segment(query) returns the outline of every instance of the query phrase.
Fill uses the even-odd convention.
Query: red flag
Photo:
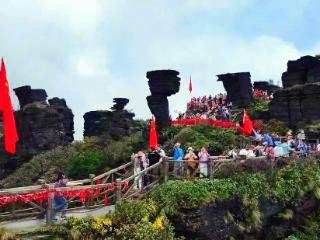
[[[191,94],[192,90],[192,83],[191,76],[190,74],[189,87],[189,91]]]
[[[0,111],[2,111],[4,131],[4,147],[7,152],[13,154],[15,154],[16,150],[16,142],[18,141],[18,137],[14,116],[14,112],[12,106],[9,87],[7,79],[5,65],[3,59],[2,60],[0,72]]]
[[[149,139],[149,147],[152,148],[156,147],[158,145],[158,141],[157,136],[155,120],[153,116],[152,117],[152,118],[150,122],[150,126]]]
[[[253,130],[253,123],[245,110],[244,109],[243,118],[243,126],[244,134],[249,135],[251,135]]]

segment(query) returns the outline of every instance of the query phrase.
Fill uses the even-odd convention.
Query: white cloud
[[[182,80],[180,93],[169,98],[172,112],[184,110],[186,102],[190,96],[187,90],[188,79],[191,73],[194,86],[194,96],[223,91],[223,84],[216,82],[216,75],[227,72],[250,71],[254,80],[280,79],[281,73],[285,70],[287,60],[296,58],[305,53],[296,48],[295,45],[276,36],[256,36],[248,38],[235,33],[230,26],[240,13],[253,4],[256,0],[244,1],[223,0],[211,1],[207,0],[167,1],[144,0],[140,1],[66,0],[42,0],[24,1],[14,0],[10,1],[0,0],[1,5],[0,14],[0,53],[6,57],[10,87],[16,87],[27,84],[35,88],[43,88],[47,90],[49,97],[64,97],[75,114],[76,139],[81,139],[83,124],[82,115],[88,111],[112,107],[112,97],[130,97],[129,108],[133,109],[138,118],[148,118],[150,114],[145,97],[150,94],[145,76],[146,72],[150,70],[171,68],[180,71]],[[218,22],[210,22],[210,29],[202,28],[201,22],[212,21],[201,16],[217,15]],[[312,48],[308,53],[315,54]],[[315,46],[319,53],[320,48]]]

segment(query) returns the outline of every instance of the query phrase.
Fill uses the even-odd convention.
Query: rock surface
[[[162,127],[169,126],[171,122],[170,116],[169,105],[167,97],[179,92],[180,87],[180,83],[179,72],[174,70],[158,70],[152,71],[147,72],[146,77],[149,79],[148,82],[151,94],[147,99],[148,105],[151,112],[155,117],[156,119],[157,126]]]
[[[124,109],[125,105],[129,102],[129,99],[123,98],[114,98],[115,105],[112,107],[112,111],[105,110],[97,111],[91,111],[84,114],[84,137],[91,136],[101,136],[110,137],[113,139],[118,140],[125,136],[129,136],[132,130],[134,122],[133,117],[136,115]]]
[[[255,81],[253,85],[254,89],[265,91],[269,92],[267,93],[270,94],[276,92],[276,91],[281,89],[282,88],[268,81]]]
[[[274,98],[270,105],[270,112],[271,116],[288,123],[292,127],[302,126],[313,123],[320,123],[320,58],[308,56],[305,56],[295,61],[289,61],[287,71],[283,73],[282,78],[284,89],[278,91],[274,94]]]
[[[20,105],[20,110],[15,112],[15,117],[19,140],[16,155],[12,156],[4,152],[3,143],[3,136],[1,137],[0,158],[0,179],[4,178],[5,176],[13,171],[22,164],[30,159],[35,155],[42,151],[52,149],[60,145],[64,145],[73,141],[74,125],[73,118],[74,116],[70,108],[68,108],[64,99],[56,98],[51,99],[47,102],[46,100],[47,96],[46,91],[42,89],[33,90],[29,85],[14,89],[18,97]]]
[[[240,107],[246,107],[250,102],[252,98],[252,90],[251,77],[250,72],[239,72],[237,73],[229,73],[225,74],[217,75],[218,79],[218,81],[222,81],[225,89],[227,91],[228,99],[232,102],[233,106]]]

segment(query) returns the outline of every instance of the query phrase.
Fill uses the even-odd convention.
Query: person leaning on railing
[[[197,158],[197,157],[194,152],[192,147],[189,147],[188,149],[188,153],[186,154],[185,159],[187,160],[187,164],[188,172],[189,177],[193,179],[195,176],[195,175],[197,168],[198,163]]]
[[[184,153],[179,142],[177,142],[174,147],[172,152],[174,163],[174,172],[178,173],[176,174],[179,175],[184,171],[180,168],[183,168],[183,161]]]
[[[208,164],[210,156],[206,148],[204,146],[198,154],[199,159],[199,163],[200,177],[208,177]]]

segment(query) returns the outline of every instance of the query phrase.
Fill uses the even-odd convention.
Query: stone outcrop
[[[229,73],[225,74],[217,75],[218,79],[218,81],[222,81],[225,89],[227,93],[229,102],[232,102],[233,106],[240,107],[246,107],[250,102],[252,98],[252,90],[251,77],[250,72],[240,72],[238,73]]]
[[[281,89],[282,88],[278,86],[273,84],[272,82],[268,81],[255,81],[253,85],[253,88],[257,90],[267,91],[269,95],[270,94],[276,92],[276,91]]]
[[[47,95],[45,90],[41,89],[32,89],[29,85],[14,89],[19,101],[21,109],[15,112],[15,117],[19,140],[16,155],[11,156],[4,152],[3,147],[3,138],[0,140],[2,145],[0,148],[0,178],[4,177],[9,173],[13,171],[23,163],[31,159],[35,155],[42,151],[52,149],[60,145],[64,145],[73,141],[74,127],[73,117],[74,116],[70,108],[68,108],[64,99],[56,98],[49,99],[47,103]]]
[[[278,91],[274,94],[274,98],[270,104],[270,112],[271,116],[288,123],[292,127],[302,126],[308,124],[320,122],[320,57],[305,56],[295,61],[289,61],[287,71],[282,74],[282,80],[284,89]]]
[[[129,101],[129,99],[123,98],[114,98],[114,105],[111,109],[112,111],[105,110],[97,111],[92,111],[85,113],[84,118],[84,137],[91,136],[99,136],[110,137],[113,139],[118,140],[125,136],[129,136],[132,130],[134,123],[133,116],[134,118],[135,114],[128,111],[124,109],[124,108]]]
[[[179,92],[180,86],[180,81],[179,72],[174,70],[158,70],[152,71],[147,72],[146,76],[149,80],[148,82],[151,94],[147,99],[148,105],[151,112],[155,117],[156,119],[157,126],[162,127],[169,126],[171,121],[169,109],[169,105],[167,97]]]

